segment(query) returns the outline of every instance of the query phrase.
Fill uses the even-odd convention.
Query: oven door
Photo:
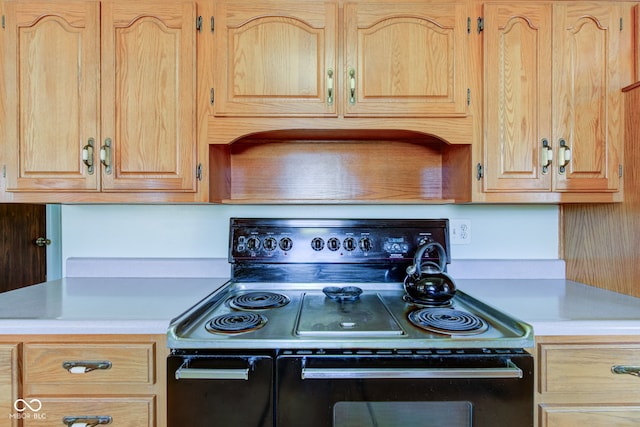
[[[167,397],[168,401],[168,427],[219,427],[239,426],[272,427],[274,422],[273,417],[273,357],[266,355],[198,355],[169,356],[167,365],[168,375]]]
[[[479,427],[512,426],[524,427],[533,425],[533,358],[521,349],[509,355],[487,350],[440,352],[363,352],[307,355],[302,352],[289,352],[278,357],[276,366],[278,386],[276,409],[278,427],[291,427],[304,425],[310,427],[396,427],[400,425],[428,427]]]

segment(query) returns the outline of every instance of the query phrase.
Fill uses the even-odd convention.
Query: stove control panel
[[[437,242],[443,245],[450,262],[448,223],[448,219],[426,219],[404,220],[370,219],[357,220],[349,219],[338,220],[320,219],[279,219],[231,218],[229,261],[233,263],[238,262],[271,263],[370,263],[412,259],[417,249],[422,245],[433,242]]]

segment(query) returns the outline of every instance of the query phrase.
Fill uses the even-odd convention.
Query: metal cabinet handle
[[[94,173],[94,148],[95,142],[94,138],[89,138],[87,145],[84,146],[82,150],[82,159],[83,163],[87,166],[87,170],[90,175]]]
[[[617,374],[626,374],[638,377],[640,377],[640,366],[629,366],[619,365],[615,365],[611,367],[611,369],[612,373]]]
[[[548,173],[548,171],[553,159],[553,151],[547,139],[545,137],[542,141],[542,173],[544,174]]]
[[[355,95],[356,93],[356,80],[355,73],[356,75],[355,69],[352,68],[348,70],[350,86],[349,93],[349,102],[351,105],[355,105],[356,101]]]
[[[62,363],[62,367],[70,373],[75,374],[82,374],[96,370],[106,370],[112,368],[112,363],[109,361],[66,361]]]
[[[98,425],[102,425],[111,424],[112,420],[112,416],[64,416],[62,419],[63,424],[67,425],[69,427],[93,427]]]
[[[175,373],[175,377],[177,380],[184,379],[197,379],[230,380],[249,380],[249,368],[237,369],[202,369],[188,368],[180,367]]]
[[[567,165],[571,159],[571,150],[567,145],[565,139],[560,139],[559,142],[560,146],[558,150],[558,158],[559,172],[564,173]]]
[[[327,104],[329,105],[333,105],[334,99],[334,70],[330,68],[327,72]]]
[[[106,138],[104,144],[100,150],[100,159],[102,164],[104,165],[106,174],[111,174],[112,170],[112,142],[111,138]]]
[[[394,379],[432,379],[436,378],[445,379],[468,378],[523,378],[523,371],[513,363],[509,363],[508,367],[502,368],[429,368],[407,369],[397,369],[353,368],[349,369],[331,368],[302,368],[301,379]]]

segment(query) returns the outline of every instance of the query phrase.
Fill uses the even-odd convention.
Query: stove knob
[[[343,246],[345,250],[350,252],[356,249],[357,246],[356,239],[352,237],[349,237],[344,239]]]
[[[371,250],[373,245],[371,239],[368,237],[364,237],[360,239],[359,244],[360,249],[364,252],[367,252]]]
[[[247,239],[247,241],[246,246],[248,250],[253,251],[259,250],[261,246],[261,242],[259,238],[255,237],[251,237]]]
[[[279,245],[280,249],[284,251],[288,251],[292,249],[293,243],[292,239],[288,237],[283,237],[285,238],[280,239]]]
[[[270,238],[265,239],[264,244],[263,243],[265,250],[270,251],[272,251],[276,249],[278,244],[276,239],[272,237],[268,237]]]
[[[330,251],[336,251],[340,248],[341,244],[339,239],[334,237],[335,238],[330,238],[327,243],[327,246]]]
[[[311,244],[312,249],[315,251],[319,251],[323,249],[325,243],[323,239],[319,237],[315,237],[317,238],[312,239]]]

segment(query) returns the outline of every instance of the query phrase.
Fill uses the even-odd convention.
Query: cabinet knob
[[[51,244],[51,240],[44,237],[40,237],[35,240],[35,242],[36,246],[43,247]]]

